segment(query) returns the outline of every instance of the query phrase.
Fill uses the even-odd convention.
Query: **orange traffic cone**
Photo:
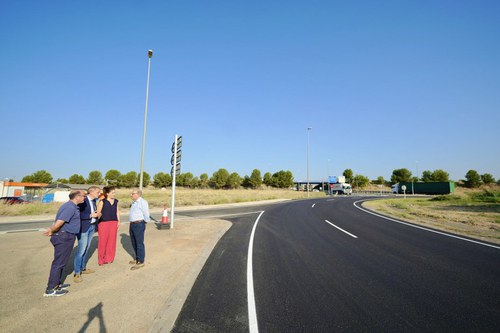
[[[167,209],[164,209],[162,217],[161,222],[162,227],[170,228],[170,226],[168,218],[168,213]]]

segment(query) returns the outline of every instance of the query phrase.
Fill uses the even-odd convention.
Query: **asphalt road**
[[[234,225],[218,243],[200,274],[176,322],[173,332],[323,332],[500,332],[500,247],[484,245],[399,223],[369,214],[356,208],[353,203],[357,198],[338,197],[333,199],[319,199],[290,202],[267,207],[258,220],[259,212],[227,217]],[[253,242],[253,250],[249,251],[250,238],[257,220]],[[247,276],[249,255],[253,256],[251,274]],[[248,292],[251,283],[254,295]]]

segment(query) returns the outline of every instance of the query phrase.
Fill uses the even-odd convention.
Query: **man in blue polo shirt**
[[[70,200],[62,205],[57,212],[54,224],[49,228],[44,231],[44,235],[51,236],[50,240],[54,247],[54,259],[52,262],[48,283],[44,296],[46,297],[63,296],[69,292],[65,289],[70,286],[63,283],[62,279],[63,271],[70,256],[75,240],[76,233],[79,233],[81,225],[80,212],[78,205],[84,201],[85,193],[79,190],[72,190],[69,195]]]

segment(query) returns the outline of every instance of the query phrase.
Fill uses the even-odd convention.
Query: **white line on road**
[[[315,202],[312,206],[313,209],[315,206]]]
[[[258,325],[256,311],[254,290],[253,275],[253,246],[254,238],[256,227],[260,219],[264,212],[263,210],[257,218],[255,222],[251,233],[248,250],[247,261],[247,291],[248,309],[249,331],[251,333],[258,333]]]
[[[214,215],[200,216],[192,217],[195,218],[201,218],[203,219],[216,218],[231,217],[236,216],[247,215],[259,213],[262,211],[255,211],[253,212],[238,213],[226,214]],[[177,214],[183,214],[181,213],[183,212],[179,213]]]
[[[365,212],[378,217],[398,223],[419,229],[431,232],[449,237],[458,239],[473,243],[498,249],[500,249],[500,247],[478,241],[473,240],[454,235],[434,230],[428,228],[405,222],[375,213],[368,210],[360,207],[356,205],[358,202],[362,202],[366,200],[359,200],[353,203],[353,205],[357,208]]]
[[[323,220],[334,227],[347,234],[354,238],[358,238],[358,237],[350,233],[335,225],[329,221],[327,220]]]
[[[329,201],[334,201],[336,199],[327,199],[326,201],[328,202]]]

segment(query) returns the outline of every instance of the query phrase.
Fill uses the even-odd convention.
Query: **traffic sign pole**
[[[176,180],[176,176],[179,172],[180,175],[180,168],[182,141],[182,136],[175,135],[174,143],[173,143],[171,151],[172,151],[172,155],[171,162],[172,166],[171,170],[172,180],[172,193],[171,214],[171,228],[175,227],[174,226],[175,206],[175,196]]]
[[[176,134],[175,136],[172,154],[173,152],[173,159],[172,164],[174,171],[173,170],[172,181],[172,192],[171,213],[171,228],[175,227],[174,226],[175,197],[176,176],[177,172],[176,168],[177,162],[177,145],[178,137]]]

